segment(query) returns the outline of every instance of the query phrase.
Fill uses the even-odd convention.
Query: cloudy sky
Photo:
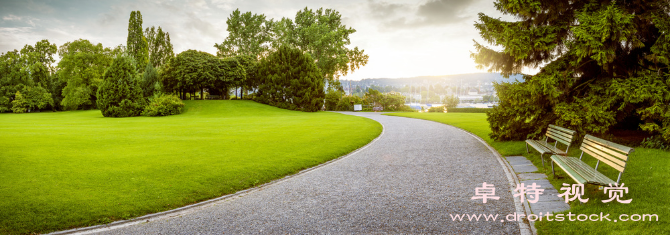
[[[434,0],[412,1],[384,0],[344,0],[340,1],[316,0],[306,1],[288,0],[217,0],[163,1],[141,1],[136,0],[120,1],[59,0],[46,1],[20,0],[14,1],[0,0],[0,52],[22,48],[26,44],[32,44],[44,38],[58,45],[81,38],[108,47],[126,43],[128,20],[131,11],[140,10],[143,17],[143,27],[160,26],[169,33],[176,53],[190,49],[200,50],[215,54],[214,44],[222,42],[227,36],[225,21],[234,9],[265,15],[269,18],[280,19],[284,17],[294,18],[297,11],[305,7],[316,9],[321,7],[335,9],[341,13],[344,24],[357,30],[351,37],[351,45],[364,49],[369,56],[369,63],[359,70],[342,78],[357,80],[365,78],[393,78],[432,75],[442,75],[485,72],[477,69],[469,55],[473,48],[473,39],[483,43],[473,25],[477,18],[477,13],[482,12],[490,16],[508,18],[495,10],[492,0]]]

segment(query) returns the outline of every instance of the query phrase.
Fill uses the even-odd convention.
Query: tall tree
[[[266,54],[270,47],[270,43],[272,42],[271,31],[272,21],[266,21],[266,16],[262,14],[252,14],[251,12],[241,13],[238,8],[230,14],[230,15],[226,21],[227,26],[227,30],[229,34],[227,38],[220,44],[216,43],[214,46],[217,50],[217,56],[222,57],[232,57],[240,55],[249,55],[257,59],[260,56]]]
[[[280,47],[277,51],[270,54],[267,58],[263,58],[260,63],[258,68],[258,72],[263,81],[258,90],[259,96],[255,99],[261,103],[265,103],[282,108],[310,112],[318,111],[322,107],[325,96],[324,88],[325,84],[320,72],[310,55],[290,46],[285,45]]]
[[[170,41],[170,37],[168,32],[164,32],[160,26],[156,29],[153,25],[152,27],[147,27],[144,32],[145,38],[147,39],[149,56],[149,62],[155,67],[159,67],[168,62],[169,58],[174,57],[173,46]]]
[[[72,42],[68,42],[62,45],[59,49],[59,55],[61,59],[58,64],[58,78],[67,85],[62,90],[63,99],[60,104],[67,110],[72,110],[80,108],[91,108],[95,107],[96,93],[99,84],[102,80],[102,76],[106,68],[111,64],[114,51],[109,48],[105,48],[99,43],[95,45],[84,39],[80,39]]]
[[[359,50],[357,46],[352,49],[348,48],[351,44],[349,36],[357,31],[352,28],[342,24],[341,19],[341,15],[337,10],[320,8],[317,10],[313,10],[306,7],[297,13],[293,22],[287,19],[284,19],[278,23],[275,31],[278,38],[293,45],[302,51],[310,54],[315,61],[317,66],[325,78],[332,81],[342,76],[354,71],[367,63],[369,56],[364,53],[364,50]]]
[[[140,85],[140,80],[137,79],[137,71],[131,58],[124,56],[117,56],[111,65],[105,71],[102,82],[97,91],[97,105],[105,117],[124,117],[139,116],[143,109],[146,103]]]
[[[342,24],[340,12],[332,9],[323,9],[313,10],[306,8],[297,13],[295,19],[283,18],[277,21],[269,20],[263,15],[252,14],[251,12],[242,13],[238,10],[234,11],[227,20],[229,36],[220,44],[214,44],[218,51],[217,55],[221,57],[228,57],[240,55],[251,55],[255,57],[263,57],[270,51],[276,51],[283,45],[291,46],[309,54],[321,72],[323,77],[329,81],[334,81],[340,77],[356,70],[367,63],[369,56],[357,47],[350,49],[350,35],[357,31]]]
[[[503,50],[497,51],[475,41],[476,52],[471,55],[477,64],[507,76],[521,72],[524,67],[542,67],[536,75],[526,75],[521,82],[496,84],[500,105],[487,114],[493,132],[491,136],[497,140],[520,139],[540,135],[543,127],[551,123],[577,130],[581,133],[603,134],[615,128],[640,129],[660,134],[670,143],[670,85],[667,81],[670,76],[670,4],[666,1],[583,1],[497,0],[494,6],[503,13],[514,16],[518,21],[509,22],[480,13],[479,20],[475,25],[486,42]]]
[[[149,46],[146,38],[144,35],[142,25],[143,21],[140,11],[132,11],[130,15],[128,27],[128,32],[126,48],[128,54],[132,56],[135,60],[137,64],[137,68],[141,73],[145,67],[149,62]]]

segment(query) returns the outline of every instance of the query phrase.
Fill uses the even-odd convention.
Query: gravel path
[[[467,133],[451,126],[423,120],[379,115],[378,113],[347,113],[374,119],[384,125],[384,132],[376,141],[358,152],[311,171],[260,188],[241,195],[190,210],[186,213],[154,219],[150,221],[98,232],[102,234],[190,234],[309,233],[440,233],[517,234],[521,231],[517,222],[500,222],[501,218],[516,211],[506,175],[496,157],[481,143]],[[474,213],[499,214],[498,222],[489,222],[452,221],[450,214]],[[476,188],[481,186],[483,182],[494,184],[500,200],[490,200],[484,205],[481,200],[471,200]]]

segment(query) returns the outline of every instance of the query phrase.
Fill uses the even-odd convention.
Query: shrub
[[[444,112],[444,108],[446,107],[443,106],[440,106],[436,107],[431,107],[426,111],[431,112]]]
[[[137,72],[134,64],[131,58],[124,56],[117,56],[114,60],[111,66],[105,72],[103,76],[103,81],[98,89],[97,94],[98,99],[97,104],[105,117],[127,117],[140,115],[144,107],[146,102],[139,84],[139,80],[137,77]]]
[[[142,113],[143,116],[164,116],[180,114],[183,110],[184,104],[181,99],[179,99],[176,95],[172,94],[168,95],[164,94],[159,94],[150,99],[150,103],[145,107]]]
[[[481,108],[447,108],[447,111],[451,113],[486,113],[493,109]]]
[[[43,109],[48,105],[53,105],[53,100],[50,93],[39,84],[36,86],[23,86],[20,92],[18,90],[15,95],[15,100],[11,101],[12,107],[12,111],[16,113],[22,113],[27,111]]]

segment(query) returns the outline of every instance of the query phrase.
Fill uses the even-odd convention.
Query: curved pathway
[[[430,121],[380,115],[376,113],[346,113],[373,119],[384,125],[384,132],[375,142],[352,154],[310,171],[250,191],[224,200],[193,208],[175,215],[162,216],[145,222],[88,231],[105,234],[177,234],[304,233],[461,233],[512,234],[521,233],[518,222],[485,221],[473,222],[467,220],[453,221],[449,214],[499,214],[499,219],[516,211],[508,180],[498,160],[486,146],[469,134],[454,127]],[[495,185],[499,200],[490,200],[484,205],[481,200],[471,200],[476,188],[484,182]]]

